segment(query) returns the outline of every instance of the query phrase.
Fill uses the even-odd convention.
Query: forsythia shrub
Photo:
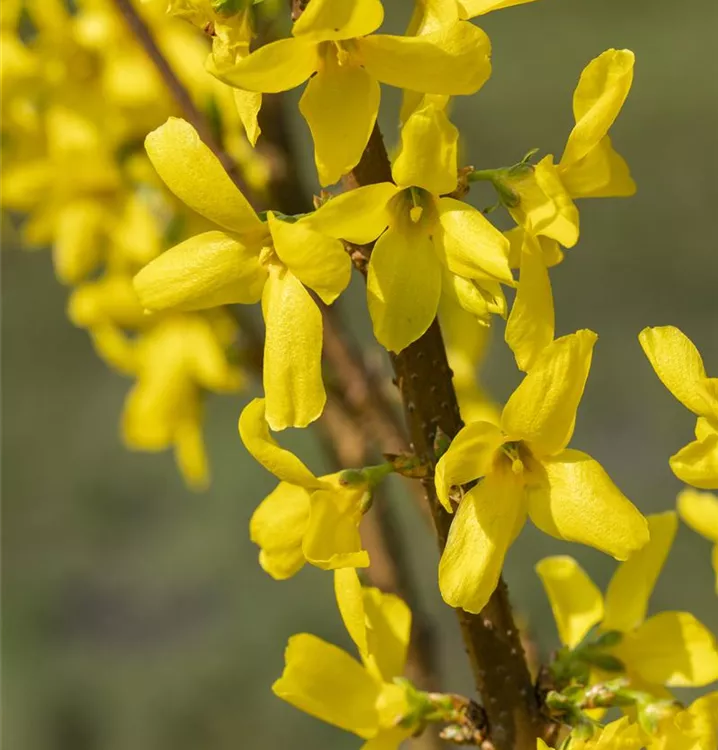
[[[133,0],[6,0],[2,7],[2,207],[19,222],[26,246],[51,246],[57,280],[72,287],[67,315],[90,335],[100,357],[135,381],[122,414],[122,438],[131,449],[154,451],[172,447],[188,485],[206,487],[209,475],[202,437],[203,394],[240,390],[254,365],[240,351],[249,334],[235,305],[260,305],[266,331],[258,355],[264,396],[248,403],[238,421],[245,449],[280,482],[255,510],[249,529],[263,568],[275,579],[291,578],[305,563],[333,571],[338,609],[360,660],[309,633],[291,637],[274,694],[301,710],[359,736],[366,750],[389,750],[438,723],[444,741],[505,750],[528,748],[714,750],[718,747],[718,692],[709,693],[683,708],[669,688],[706,686],[718,679],[718,651],[714,637],[691,613],[667,611],[646,617],[648,601],[676,533],[678,516],[714,544],[712,560],[718,578],[718,496],[696,490],[718,490],[718,379],[707,377],[700,355],[686,335],[672,326],[644,329],[639,342],[661,381],[697,418],[696,439],[669,459],[674,474],[688,485],[674,510],[644,518],[595,458],[569,446],[598,335],[586,329],[556,339],[550,271],[579,240],[578,199],[633,195],[636,185],[608,133],[631,89],[635,59],[631,50],[605,50],[582,70],[573,97],[574,126],[558,161],[550,153],[534,163],[534,149],[510,166],[475,169],[459,163],[459,132],[449,119],[450,97],[475,95],[491,75],[490,40],[471,19],[531,0],[417,0],[406,35],[379,34],[385,14],[380,0],[294,0],[291,35],[273,39],[286,7],[264,0]],[[446,603],[456,609],[483,704],[413,683],[402,674],[411,655],[412,613],[399,596],[363,584],[356,570],[372,568],[359,531],[378,486],[392,472],[424,486],[442,551],[437,584]],[[414,451],[388,452],[384,462],[317,476],[272,434],[315,423],[331,400],[351,397],[326,371],[338,366],[324,346],[334,301],[346,290],[354,267],[366,277],[367,306],[377,341],[391,353]],[[571,556],[548,556],[535,568],[548,596],[562,646],[531,680],[501,578],[504,557],[527,519],[551,537],[592,546],[620,561],[604,596]],[[305,85],[298,107],[310,130],[320,185],[346,187],[323,192],[300,213],[272,203],[273,158],[259,120],[274,94]],[[474,376],[494,314],[507,318],[505,339],[525,377],[501,410],[487,400]],[[382,83],[403,90],[399,147],[390,163],[376,125]],[[489,183],[516,226],[505,233],[463,199],[477,180]],[[606,722],[605,711],[614,707],[625,714]],[[515,289],[509,311],[503,287]],[[364,404],[370,415],[383,404]]]

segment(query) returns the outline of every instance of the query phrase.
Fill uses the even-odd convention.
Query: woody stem
[[[472,615],[457,608],[456,612],[476,686],[487,715],[491,741],[497,750],[535,750],[537,737],[541,735],[544,724],[513,615],[505,583],[502,578],[489,602],[479,615]],[[452,439],[463,426],[438,319],[434,321],[426,333],[391,360],[403,404],[413,450],[419,459],[434,469],[436,464],[434,441],[438,428]],[[375,126],[361,161],[344,180],[347,189],[392,180],[390,165],[379,128]],[[440,550],[445,548],[452,517],[439,502],[435,491],[433,475],[421,480],[432,516]],[[372,250],[371,246],[349,248],[355,263],[364,273]]]

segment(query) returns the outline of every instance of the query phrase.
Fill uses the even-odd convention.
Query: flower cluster
[[[21,238],[26,247],[51,247],[57,279],[72,288],[68,303],[69,320],[89,332],[98,354],[113,368],[137,381],[126,401],[121,427],[122,439],[130,449],[152,451],[173,447],[180,470],[190,487],[205,488],[210,476],[201,433],[204,392],[240,390],[245,377],[228,357],[239,335],[236,324],[227,310],[148,316],[131,283],[135,273],[164,250],[167,244],[203,225],[160,184],[140,144],[147,130],[173,113],[175,104],[144,49],[136,42],[111,0],[84,0],[71,12],[63,1],[3,3],[2,28],[3,61],[2,132],[3,147],[2,208],[9,216],[21,218]],[[206,41],[183,22],[167,23],[163,3],[151,2],[140,9],[158,44],[198,107],[215,108],[223,124],[225,145],[239,162],[247,165],[253,158],[230,92],[202,68],[207,49]],[[257,169],[246,172],[260,180]]]
[[[491,75],[490,40],[471,19],[530,0],[418,0],[405,36],[379,33],[385,16],[381,0],[313,0],[299,4],[289,37],[257,39],[257,3],[240,0],[170,0],[166,22],[151,1],[140,6],[161,48],[201,110],[210,101],[227,149],[257,189],[250,148],[263,142],[258,119],[264,96],[306,85],[298,105],[311,134],[319,184],[330,188],[315,199],[315,210],[293,215],[258,208],[238,186],[196,124],[178,117],[146,56],[133,44],[109,0],[84,0],[71,15],[61,3],[25,2],[37,32],[30,42],[17,33],[20,3],[3,10],[3,142],[11,145],[3,176],[3,207],[27,216],[23,229],[27,243],[51,244],[58,278],[74,287],[68,310],[73,323],[88,330],[102,358],[137,381],[127,400],[122,431],[128,446],[153,451],[172,445],[187,481],[199,487],[208,477],[201,435],[202,393],[239,390],[244,374],[228,355],[238,331],[227,305],[260,305],[265,327],[262,357],[262,395],[245,406],[238,429],[247,451],[279,481],[253,514],[249,530],[263,569],[275,579],[288,579],[306,563],[333,572],[338,609],[362,661],[307,633],[289,639],[284,673],[272,689],[280,698],[365,740],[367,750],[390,750],[432,722],[446,724],[445,738],[487,742],[486,729],[455,696],[418,691],[403,675],[412,617],[402,599],[361,584],[357,570],[371,566],[359,529],[378,485],[392,472],[421,477],[434,501],[432,511],[448,528],[438,569],[438,587],[447,605],[478,616],[496,593],[507,552],[528,519],[551,538],[588,545],[621,561],[604,596],[572,557],[547,557],[536,567],[551,604],[563,646],[549,665],[543,715],[561,729],[571,750],[630,748],[714,750],[718,728],[715,692],[681,710],[668,688],[705,686],[718,679],[718,648],[709,630],[689,612],[663,612],[647,617],[648,601],[677,531],[675,511],[644,517],[595,458],[570,446],[598,335],[585,329],[557,338],[549,273],[579,241],[578,199],[630,196],[637,188],[608,134],[633,85],[634,55],[628,50],[607,49],[584,67],[573,95],[574,124],[558,162],[550,154],[533,163],[536,148],[511,166],[479,169],[459,164],[459,132],[449,118],[451,97],[475,95]],[[444,331],[465,427],[447,436],[432,428],[435,456],[386,456],[386,462],[318,476],[271,434],[314,424],[327,406],[322,344],[328,309],[349,286],[353,262],[366,277],[366,300],[375,338],[396,360],[421,342],[439,316]],[[676,477],[697,490],[718,489],[718,380],[707,376],[695,345],[674,327],[644,329],[638,340],[661,381],[697,418],[694,440],[669,459]],[[487,400],[473,376],[494,316],[507,317],[505,339],[524,378],[501,410]],[[377,148],[381,83],[403,90],[397,153],[370,179],[357,179],[364,158]],[[714,544],[713,563],[718,577],[718,497],[687,488],[678,498],[678,515]],[[475,181],[489,182],[515,226],[504,233],[465,199]],[[601,727],[601,711],[616,706],[625,717]],[[201,41],[192,25],[210,35],[211,45]],[[504,289],[514,290],[510,312]]]

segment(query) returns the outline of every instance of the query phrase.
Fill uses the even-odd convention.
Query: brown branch
[[[115,5],[135,38],[147,54],[183,116],[197,131],[201,139],[214,153],[237,186],[251,202],[250,191],[233,159],[224,151],[216,138],[207,118],[194,103],[186,88],[168,62],[158,45],[150,29],[135,8],[131,0],[114,0]]]
[[[476,685],[488,718],[492,741],[497,750],[535,750],[537,737],[542,733],[544,723],[524,655],[505,585],[502,578],[489,602],[478,616],[455,609]],[[433,469],[436,463],[434,440],[438,427],[452,439],[463,426],[440,327],[436,319],[425,334],[399,354],[391,357],[415,454]],[[391,180],[390,165],[379,129],[376,125],[359,165],[344,179],[346,189]],[[439,503],[430,475],[421,482],[432,514],[440,549],[444,550],[452,518]],[[371,246],[353,250],[356,266],[363,267],[356,260],[357,250],[365,264],[371,253]]]

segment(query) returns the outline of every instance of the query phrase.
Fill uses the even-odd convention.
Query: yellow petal
[[[476,93],[488,79],[491,72],[489,39],[481,29],[466,22],[457,22],[447,27],[443,27],[431,33],[415,37],[406,37],[386,35],[373,35],[355,41],[361,60],[369,73],[383,83],[419,92],[452,95],[466,95]]]
[[[380,88],[378,82],[363,68],[351,64],[340,65],[335,52],[328,52],[323,57],[323,62],[316,75],[311,78],[299,103],[299,107],[310,128],[314,142],[316,165],[321,186],[335,184],[358,163],[367,144],[376,120],[380,99]]]
[[[294,24],[292,31],[294,36],[315,41],[345,40],[370,34],[383,24],[384,10],[380,0],[346,0],[338,3],[334,0],[318,0],[314,5],[307,5],[301,16]]]
[[[632,84],[635,55],[629,50],[621,50],[609,49],[590,62],[583,71],[573,96],[573,108],[576,124],[570,134],[560,163],[565,167],[582,159],[607,133],[621,109]]]
[[[282,481],[274,491],[269,494],[256,509],[250,520],[250,539],[261,548],[260,563],[263,569],[276,580],[283,580],[292,576],[301,569],[305,561],[302,549],[302,539],[309,520],[309,495],[304,488]]]
[[[306,286],[314,290],[326,304],[331,304],[348,285],[351,274],[351,261],[341,242],[324,234],[315,231],[310,223],[299,221],[292,223],[276,219],[272,213],[268,211],[268,221],[276,253],[294,276]]]
[[[603,630],[615,630],[627,632],[641,624],[645,618],[650,597],[673,542],[677,528],[677,518],[675,513],[673,511],[647,516],[650,539],[648,543],[619,566],[612,577],[606,593],[605,612]]]
[[[442,271],[442,290],[444,298],[449,298],[484,325],[489,325],[491,315],[499,315],[505,318],[507,309],[505,296],[499,282],[481,279],[473,280],[454,274],[444,267]]]
[[[368,553],[363,549],[358,527],[362,517],[361,505],[364,498],[364,491],[340,486],[335,478],[329,488],[313,491],[310,498],[311,506],[309,525],[304,536],[303,549],[305,557],[315,566],[328,570],[344,567],[367,567],[369,563]]]
[[[196,310],[236,303],[251,304],[259,301],[267,278],[266,270],[260,265],[257,245],[245,245],[239,238],[219,231],[211,231],[190,238],[164,252],[141,270],[134,278],[134,287],[144,308],[155,311],[168,309],[183,310]]]
[[[448,268],[454,273],[471,279],[491,277],[513,285],[513,278],[508,261],[509,242],[503,234],[498,230],[476,209],[461,201],[443,196],[438,202],[441,227],[442,231],[440,239]]]
[[[670,458],[669,463],[674,474],[685,483],[701,489],[718,489],[718,434],[711,434],[702,440],[691,442]]]
[[[361,746],[360,750],[395,750],[407,739],[411,736],[412,731],[399,726],[383,730],[374,738],[370,739]],[[397,686],[388,686],[392,688]]]
[[[627,197],[636,193],[636,186],[630,174],[629,167],[623,158],[613,149],[609,136],[606,136],[581,159],[564,168],[559,165],[559,173],[564,186],[572,198]]]
[[[189,207],[209,220],[229,230],[244,233],[261,229],[261,222],[247,200],[235,185],[211,150],[201,141],[197,132],[188,122],[178,118],[170,117],[167,122],[149,134],[145,140],[146,151],[156,170],[169,189]]]
[[[439,500],[449,513],[454,512],[449,496],[451,486],[466,484],[486,475],[490,469],[496,452],[499,448],[503,439],[501,432],[494,424],[487,422],[475,422],[462,428],[453,440],[449,448],[438,461],[435,472],[435,486]]]
[[[483,15],[492,11],[532,2],[534,0],[457,0],[462,18],[473,18],[477,16]]]
[[[711,541],[718,543],[718,497],[710,493],[698,492],[694,490],[686,489],[679,494],[677,500],[677,510],[682,520],[695,531]]]
[[[424,35],[434,31],[444,26],[452,24],[459,20],[458,10],[456,0],[417,0],[414,4],[413,13],[406,31],[406,36]]]
[[[377,239],[386,228],[391,218],[387,205],[400,189],[391,183],[385,182],[350,190],[330,199],[312,214],[302,220],[318,231],[335,238],[359,244],[366,244]]]
[[[102,256],[104,244],[104,233],[107,217],[100,203],[89,200],[77,200],[68,203],[58,212],[53,247],[53,263],[58,280],[65,284],[76,284],[85,279],[97,266]]]
[[[363,603],[367,626],[368,649],[364,660],[365,664],[375,677],[388,683],[403,673],[410,638],[412,617],[410,609],[402,599],[395,595],[383,592],[376,588],[368,587],[363,589]]]
[[[321,314],[311,297],[296,277],[288,270],[271,266],[268,280],[264,287],[262,306],[266,329],[264,354],[263,381],[267,407],[267,422],[275,432],[289,427],[305,427],[321,415],[326,399],[321,370],[322,330]]]
[[[319,62],[317,47],[312,41],[302,38],[286,38],[264,45],[246,57],[240,58],[230,67],[217,67],[211,57],[207,62],[207,69],[216,77],[228,85],[249,91],[268,93],[277,93],[297,87],[309,78],[317,69]]]
[[[407,217],[402,216],[379,238],[373,250],[369,264],[367,282],[368,306],[377,340],[388,350],[397,353],[416,340],[428,329],[436,315],[441,291],[441,270],[429,234],[420,227],[413,227]]]
[[[648,619],[636,631],[627,635],[615,649],[616,655],[625,662],[629,670],[634,671],[647,682],[672,687],[701,687],[718,679],[718,651],[714,637],[707,628],[691,614],[686,612],[662,612]]]
[[[289,451],[280,447],[270,435],[265,415],[265,400],[257,398],[250,402],[241,413],[239,420],[239,430],[240,436],[249,453],[265,468],[284,482],[309,489],[320,488],[324,487],[324,483],[315,477],[309,469],[293,454]]]
[[[183,419],[177,426],[174,436],[174,451],[176,463],[185,482],[190,489],[197,491],[203,491],[209,487],[210,475],[207,456],[202,433],[202,423],[197,419]]]
[[[512,217],[532,235],[542,235],[555,240],[565,247],[570,248],[576,244],[579,234],[579,218],[578,211],[562,181],[551,154],[539,161],[532,170],[508,181],[510,188],[519,196],[519,204],[509,209]]]
[[[518,368],[526,372],[534,365],[540,353],[553,341],[555,326],[553,299],[549,276],[539,243],[527,233],[524,233],[524,247],[521,258],[520,278],[518,288],[505,331],[505,339],[515,356]]]
[[[502,428],[509,438],[527,441],[536,455],[550,455],[558,453],[568,444],[573,433],[578,405],[582,396],[590,368],[593,347],[598,337],[593,331],[582,330],[555,340],[543,350],[522,382],[511,396],[502,413]]]
[[[576,560],[568,556],[555,556],[542,559],[535,567],[546,591],[558,630],[561,643],[571,649],[575,648],[592,628],[602,620],[604,608],[602,596],[597,587]]]
[[[691,411],[699,416],[718,417],[718,400],[713,392],[708,386],[706,374],[701,356],[694,344],[679,329],[672,326],[644,328],[639,335],[639,340],[644,351],[659,378],[670,392]]]
[[[472,613],[479,613],[486,604],[497,585],[506,552],[523,523],[525,512],[522,483],[519,478],[510,473],[492,472],[483,481],[464,496],[453,519],[445,548],[439,566],[439,585],[443,599],[452,607],[458,607]]]
[[[628,559],[630,555],[645,546],[649,539],[647,520],[613,483],[600,464],[588,455],[577,450],[565,450],[554,458],[545,460],[543,464],[546,473],[547,487],[534,489],[529,496],[529,513],[532,520],[541,530],[555,537],[588,545],[622,560]]]
[[[375,703],[379,695],[380,686],[360,664],[339,648],[309,634],[299,634],[290,638],[285,654],[286,665],[283,674],[271,687],[275,695],[314,717],[368,739],[376,735],[379,727],[379,719]]]
[[[238,89],[232,89],[233,97],[237,111],[245,131],[247,139],[253,147],[256,145],[258,138],[261,133],[261,129],[258,123],[258,117],[262,102],[262,94]]]
[[[104,323],[90,329],[93,345],[99,357],[109,365],[123,374],[132,375],[136,373],[138,366],[137,347],[135,341],[131,340],[117,325]]]
[[[449,120],[443,108],[431,103],[427,103],[412,113],[401,130],[401,148],[393,163],[392,170],[393,179],[399,186],[406,187],[413,186],[422,188],[435,195],[453,192],[457,184],[457,147],[459,134],[457,129]]]
[[[334,590],[337,603],[344,624],[349,634],[363,658],[368,653],[367,626],[362,587],[356,569],[351,567],[347,567],[334,570]]]

